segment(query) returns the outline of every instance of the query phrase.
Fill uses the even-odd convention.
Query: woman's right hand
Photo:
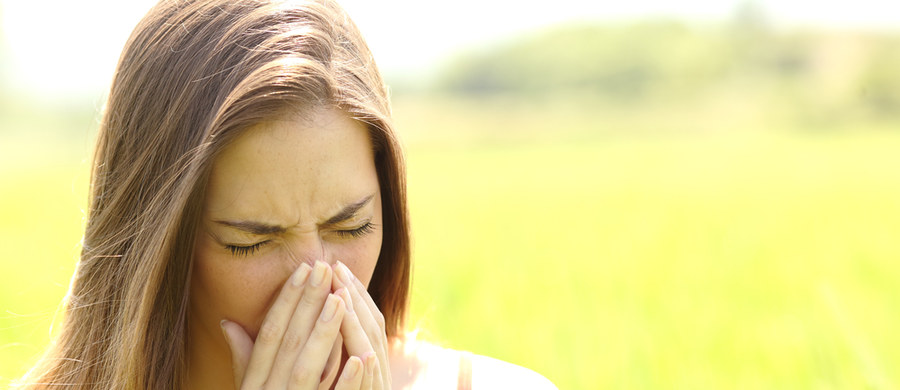
[[[329,388],[332,380],[321,377],[338,336],[347,304],[342,299],[343,291],[331,292],[332,269],[325,263],[317,261],[313,268],[304,263],[295,271],[284,285],[262,324],[255,342],[239,324],[226,320],[222,320],[222,328],[232,353],[235,388],[243,390],[250,389],[310,389]],[[334,389],[359,389],[362,383],[372,383],[372,378],[363,378],[373,371],[366,368],[362,358],[369,357],[351,356],[347,361]]]

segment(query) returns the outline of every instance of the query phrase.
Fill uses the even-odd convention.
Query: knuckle
[[[300,300],[299,305],[302,307],[310,307],[314,306],[319,299],[319,295],[322,295],[314,291],[304,293]]]
[[[257,342],[269,345],[276,344],[279,340],[282,331],[280,326],[271,322],[265,322],[261,327],[257,337]]]
[[[301,386],[309,383],[312,376],[312,372],[305,366],[299,363],[294,369],[291,374],[290,378],[291,384]]]
[[[295,332],[287,332],[284,337],[283,344],[292,350],[298,349],[302,344],[304,338],[299,334]]]

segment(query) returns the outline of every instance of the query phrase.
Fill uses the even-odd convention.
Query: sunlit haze
[[[468,46],[510,36],[518,32],[571,20],[625,20],[664,16],[707,22],[727,19],[740,4],[739,0],[691,0],[675,2],[660,0],[638,0],[625,2],[571,0],[556,0],[551,7],[533,2],[502,0],[459,0],[452,2],[439,2],[404,0],[383,1],[347,0],[341,2],[363,31],[382,69],[389,75],[424,75],[442,59]],[[58,0],[38,1],[0,0],[2,16],[2,33],[9,56],[3,65],[14,89],[40,96],[73,97],[98,94],[105,89],[121,49],[131,29],[155,0],[86,0],[75,2]],[[824,26],[840,28],[864,28],[887,29],[900,25],[900,7],[876,0],[859,0],[852,2],[823,2],[803,0],[783,1],[758,1],[773,24],[785,26]]]

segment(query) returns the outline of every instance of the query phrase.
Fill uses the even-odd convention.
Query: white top
[[[392,348],[390,360],[394,390],[405,389],[454,390],[458,388],[460,359],[464,352],[440,347],[433,344],[417,340],[413,334],[403,344],[403,348]],[[471,359],[471,389],[503,389],[508,388],[546,390],[557,390],[556,386],[543,376],[529,369],[510,363],[484,356],[466,353]]]

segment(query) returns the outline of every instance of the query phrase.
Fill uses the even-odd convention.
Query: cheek
[[[343,262],[351,271],[364,285],[368,286],[373,272],[377,263],[381,248],[382,238],[381,230],[379,230],[362,239],[350,244],[336,247],[333,253],[333,260]]]
[[[246,259],[234,258],[226,254],[213,254],[209,251],[197,250],[195,254],[195,266],[191,284],[192,308],[197,319],[210,326],[217,325],[223,318],[239,323],[254,338],[271,303],[283,283],[284,274],[264,265],[264,259]]]

